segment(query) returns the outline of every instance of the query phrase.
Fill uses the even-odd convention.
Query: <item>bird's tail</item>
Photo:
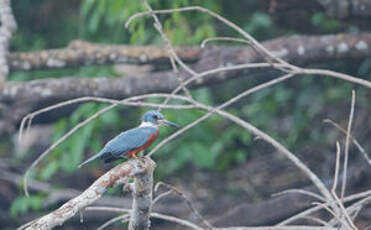
[[[84,165],[100,157],[104,154],[104,151],[102,151],[93,156],[89,158],[78,166],[78,168],[80,168]]]

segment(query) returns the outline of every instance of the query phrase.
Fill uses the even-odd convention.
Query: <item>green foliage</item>
[[[329,18],[322,12],[314,13],[311,19],[312,24],[318,28],[319,30],[331,32],[329,31],[335,31],[340,29],[341,27],[341,22],[335,19]]]
[[[84,0],[80,9],[81,16],[83,37],[93,37],[101,41],[106,41],[107,37],[111,41],[135,44],[156,43],[160,42],[160,37],[153,27],[152,19],[148,17],[144,17],[138,18],[132,22],[129,31],[123,27],[128,18],[138,12],[146,11],[141,1],[121,0],[112,1],[96,0]],[[164,23],[164,27],[165,31],[169,36],[175,45],[193,44],[197,44],[205,38],[216,34],[214,26],[211,23],[212,18],[206,15],[194,12],[188,12],[184,13],[177,13],[160,16]],[[189,0],[167,1],[154,0],[150,2],[153,9],[166,9],[183,7],[191,5],[200,5],[212,10],[220,10],[220,1],[205,1]],[[102,36],[102,34],[110,34],[110,37]]]
[[[42,205],[42,196],[40,195],[31,195],[28,197],[24,196],[20,196],[18,197],[13,201],[9,211],[10,215],[14,217],[18,215],[26,213],[31,210],[36,211],[40,210],[40,209]]]
[[[58,170],[60,166],[60,162],[57,160],[52,160],[41,169],[40,174],[39,176],[41,180],[47,180],[53,176]]]
[[[273,24],[271,17],[267,14],[260,12],[257,12],[253,13],[248,23],[244,28],[247,32],[254,36],[258,37],[262,37],[266,36],[269,37],[272,33],[272,22]]]
[[[100,117],[86,125],[55,149],[48,159],[48,163],[42,167],[42,169],[39,174],[40,179],[45,180],[49,179],[52,176],[60,169],[69,173],[74,172],[82,161],[84,157],[84,152],[94,153],[98,152],[102,147],[103,130],[108,127],[116,125],[120,121],[118,111],[112,110],[107,112]],[[95,103],[86,103],[78,108],[69,118],[62,119],[55,124],[54,142],[64,135],[66,132],[74,127],[79,123],[92,115],[99,110],[108,105],[99,105]]]

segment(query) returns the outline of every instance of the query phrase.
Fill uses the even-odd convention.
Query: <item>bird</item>
[[[122,132],[111,140],[107,142],[101,151],[88,159],[82,163],[78,167],[80,168],[84,165],[90,162],[99,158],[104,159],[105,164],[119,159],[136,157],[137,154],[152,145],[157,138],[159,134],[159,126],[172,126],[177,128],[181,127],[177,124],[172,122],[165,119],[161,112],[152,110],[148,111],[142,116],[141,123],[138,127]]]

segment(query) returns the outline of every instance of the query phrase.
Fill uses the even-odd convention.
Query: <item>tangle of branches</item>
[[[362,193],[345,196],[347,181],[347,172],[349,149],[351,143],[355,143],[363,155],[367,156],[364,150],[351,134],[355,112],[356,92],[352,91],[348,126],[345,130],[338,126],[346,136],[345,149],[341,149],[339,143],[336,143],[336,157],[333,187],[329,190],[320,178],[292,152],[272,137],[249,122],[227,111],[227,107],[263,89],[269,88],[293,78],[308,74],[320,77],[330,77],[340,79],[367,88],[371,88],[371,82],[349,75],[329,70],[303,68],[290,64],[267,49],[251,35],[229,20],[205,8],[194,6],[175,9],[155,10],[144,0],[143,4],[148,11],[135,14],[127,21],[126,26],[139,17],[151,17],[154,22],[154,26],[161,36],[164,44],[167,48],[168,57],[173,69],[173,75],[179,83],[177,88],[170,93],[161,93],[136,96],[119,100],[95,97],[85,97],[56,104],[29,114],[22,120],[19,139],[28,130],[34,117],[61,107],[77,103],[92,101],[109,105],[74,127],[52,145],[37,158],[26,171],[24,178],[24,190],[28,196],[28,179],[31,171],[54,149],[78,130],[104,113],[119,106],[151,107],[158,109],[173,109],[202,110],[207,112],[166,138],[144,157],[125,162],[112,169],[96,181],[80,195],[66,203],[58,209],[44,216],[23,225],[18,229],[49,229],[55,226],[60,225],[79,212],[94,211],[117,212],[118,216],[101,225],[100,230],[118,221],[129,222],[129,229],[150,229],[150,218],[158,218],[193,229],[228,229],[232,230],[243,229],[270,229],[274,230],[303,229],[358,229],[354,223],[354,219],[364,205],[371,201],[371,195],[369,191]],[[279,152],[296,166],[317,188],[318,193],[301,190],[292,190],[284,192],[280,195],[292,192],[299,193],[314,197],[317,201],[313,207],[283,221],[276,226],[262,227],[248,227],[238,226],[226,228],[218,228],[211,225],[196,209],[188,198],[178,189],[164,183],[161,184],[168,190],[152,200],[153,174],[155,163],[149,158],[166,144],[193,127],[206,120],[215,114],[230,121],[275,147]],[[162,24],[157,15],[162,14],[169,14],[187,11],[195,11],[209,15],[235,31],[241,36],[237,38],[223,37],[210,38],[201,43],[202,48],[211,42],[219,40],[244,43],[254,48],[265,60],[261,63],[248,63],[232,66],[224,66],[202,72],[197,72],[191,68],[178,56],[171,42],[163,30]],[[208,105],[194,99],[189,91],[189,85],[211,74],[221,73],[238,69],[253,69],[263,70],[273,68],[282,74],[278,77],[248,89],[219,105]],[[135,181],[129,186],[133,196],[133,209],[107,207],[91,207],[90,205],[101,196],[109,187],[126,184],[130,177]],[[169,194],[177,194],[187,203],[190,209],[198,218],[198,224],[178,217],[171,216],[151,211],[153,205]],[[322,220],[311,215],[320,210],[325,210],[332,216],[331,220]],[[288,225],[299,219],[305,219],[312,221],[314,225],[294,226]],[[187,72],[191,77],[186,80],[179,73],[179,68]],[[164,101],[158,104],[147,102],[152,98],[160,98]],[[335,191],[340,181],[338,177],[342,178],[341,190],[339,194]],[[343,172],[340,176],[341,154],[343,154]],[[147,195],[145,200],[143,194]]]

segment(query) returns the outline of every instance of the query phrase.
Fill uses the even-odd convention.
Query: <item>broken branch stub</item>
[[[156,165],[155,162],[148,157],[143,157],[145,158],[141,158],[145,170],[141,173],[136,174],[134,177],[134,184],[132,193],[133,195],[133,201],[132,205],[131,216],[129,226],[129,230],[149,230],[150,226],[150,217],[152,206],[152,200],[153,178],[153,173]]]

